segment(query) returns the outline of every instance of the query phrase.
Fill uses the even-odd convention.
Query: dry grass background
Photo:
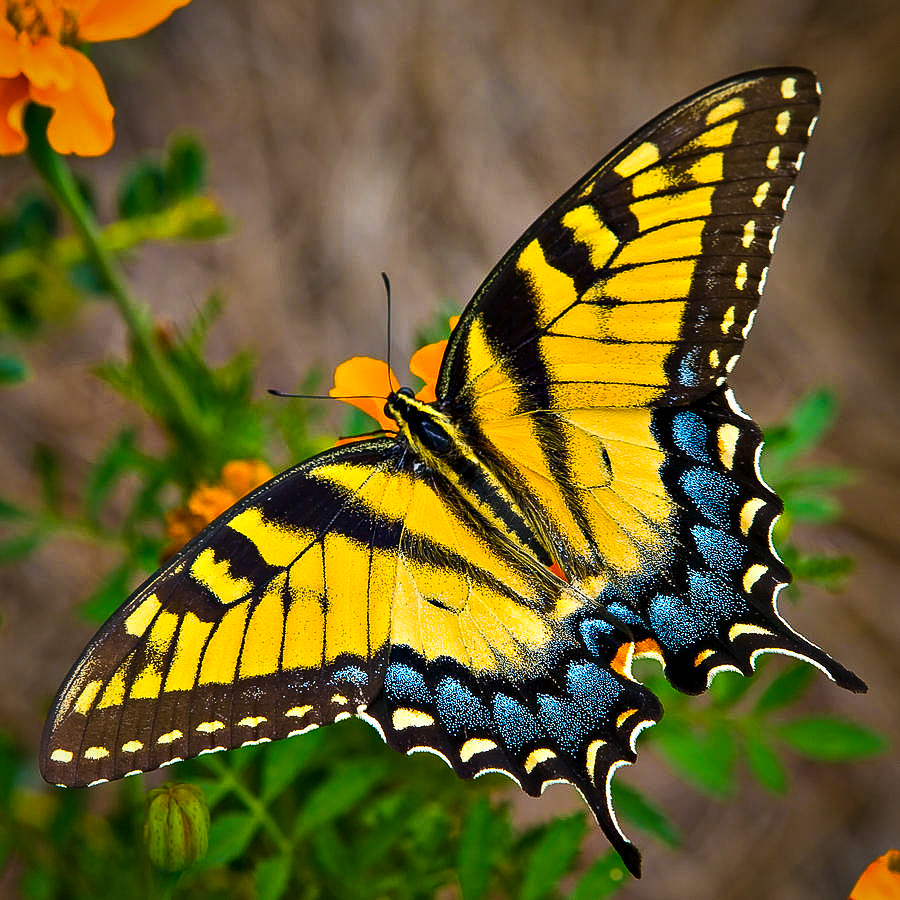
[[[443,297],[463,303],[493,263],[534,217],[614,144],[662,108],[715,79],[763,64],[800,64],[815,68],[824,86],[824,110],[785,224],[754,335],[733,380],[744,407],[764,423],[780,418],[807,389],[827,383],[842,397],[842,419],[822,450],[822,460],[853,466],[861,479],[843,495],[847,511],[838,525],[810,536],[808,546],[853,553],[859,568],[840,596],[807,591],[791,620],[869,681],[869,696],[852,697],[823,682],[809,700],[810,710],[843,712],[899,738],[900,619],[897,600],[900,493],[897,314],[900,291],[900,7],[892,0],[819,0],[556,2],[265,2],[196,0],[161,28],[138,40],[95,48],[117,110],[117,143],[109,156],[79,165],[103,186],[136,154],[161,147],[175,129],[195,130],[209,145],[214,190],[238,225],[234,235],[209,247],[152,247],[129,266],[138,291],[161,316],[182,325],[212,287],[222,286],[229,299],[212,348],[219,359],[248,346],[261,356],[260,386],[289,386],[315,361],[329,367],[352,353],[383,355],[384,304],[379,271],[391,273],[395,300],[394,352],[399,360]],[[648,845],[644,880],[623,891],[622,898],[843,898],[867,861],[898,842],[900,774],[893,751],[877,760],[841,767],[792,762],[793,790],[775,799],[748,782],[731,803],[711,801],[686,788],[647,752],[629,774],[671,813],[687,839],[680,854]],[[100,447],[123,419],[135,415],[87,372],[93,362],[123,353],[123,331],[110,309],[96,303],[28,351],[34,378],[2,396],[0,466],[3,493],[25,501],[34,488],[27,464],[34,441],[47,441],[62,449],[72,498]],[[90,632],[69,614],[109,560],[101,550],[60,540],[25,566],[0,572],[0,721],[37,747],[43,705]],[[4,197],[31,177],[23,160],[4,160],[0,169]],[[522,814],[531,817],[569,803],[567,791],[554,788],[542,803],[522,800]]]

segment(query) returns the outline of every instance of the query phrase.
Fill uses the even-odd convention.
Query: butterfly
[[[664,112],[621,144],[540,216],[494,268],[463,312],[443,355],[433,404],[400,387],[385,399],[392,432],[328,450],[274,477],[220,516],[134,593],[97,633],[63,683],[46,724],[41,748],[41,774],[53,784],[92,785],[218,750],[289,737],[354,715],[367,721],[399,752],[434,752],[464,778],[502,771],[533,796],[555,781],[575,785],[632,874],[640,873],[640,853],[617,824],[609,793],[614,770],[635,760],[635,738],[663,714],[658,699],[631,674],[635,657],[655,657],[676,689],[699,694],[723,668],[751,674],[758,655],[775,651],[807,660],[850,691],[865,691],[864,682],[785,624],[775,600],[791,577],[773,549],[770,531],[783,506],[758,473],[761,430],[740,408],[727,382],[753,323],[779,228],[819,109],[819,85],[807,69],[779,68],[741,74],[707,88]]]

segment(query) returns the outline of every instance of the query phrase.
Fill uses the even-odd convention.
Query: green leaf
[[[735,738],[730,728],[724,723],[717,723],[706,732],[692,731],[684,723],[668,718],[655,727],[653,735],[658,746],[673,767],[695,785],[714,795],[726,795],[732,791],[734,780],[734,765],[736,750]]]
[[[105,621],[123,602],[131,594],[132,581],[135,569],[133,561],[128,559],[116,567],[103,578],[95,591],[79,604],[78,613],[86,621],[98,624]]]
[[[612,895],[620,890],[628,880],[628,873],[619,856],[615,851],[611,851],[596,861],[581,878],[568,900],[601,900]]]
[[[35,551],[45,539],[45,535],[41,532],[33,531],[26,534],[13,537],[4,542],[0,543],[0,565],[16,562],[28,556]]]
[[[287,888],[291,871],[291,859],[287,856],[279,856],[261,860],[257,863],[254,875],[257,900],[280,900]]]
[[[74,288],[81,293],[90,294],[97,294],[109,291],[110,286],[106,277],[94,261],[90,259],[74,261],[67,269],[68,278]]]
[[[798,753],[811,758],[826,761],[836,761],[852,759],[879,753],[886,749],[887,743],[882,736],[851,721],[831,716],[809,716],[778,726],[777,735]]]
[[[350,858],[348,851],[332,823],[327,823],[315,830],[309,837],[316,860],[328,877],[339,883],[345,880],[353,870],[353,862]]]
[[[60,510],[62,502],[62,477],[60,461],[57,452],[45,444],[37,444],[34,451],[33,462],[35,471],[39,480],[44,506],[49,510],[56,512]]]
[[[448,297],[444,297],[440,300],[439,309],[427,325],[417,331],[414,337],[414,346],[419,347],[446,339],[450,336],[449,321],[453,316],[458,316],[461,311],[460,304]]]
[[[137,467],[142,458],[136,446],[136,431],[131,428],[125,428],[116,435],[92,468],[88,478],[85,494],[86,515],[90,521],[96,523],[99,519],[101,507],[112,489],[126,472]]]
[[[215,817],[210,826],[209,845],[208,854],[199,865],[205,868],[226,864],[243,854],[252,840],[259,826],[259,821],[248,812],[229,812]]]
[[[310,762],[319,751],[322,743],[321,732],[317,730],[303,736],[302,740],[288,739],[276,742],[266,749],[262,762],[261,787],[261,798],[264,803],[268,803],[283,792],[287,787]]]
[[[40,250],[48,245],[59,229],[59,215],[55,207],[45,197],[35,194],[28,194],[20,199],[18,213],[13,227],[14,241],[19,246]]]
[[[160,212],[167,206],[167,194],[166,175],[162,168],[156,161],[147,159],[139,162],[123,178],[118,188],[117,205],[120,218],[127,219]]]
[[[765,431],[773,455],[782,463],[789,461],[817,445],[833,424],[837,414],[838,403],[835,394],[827,389],[820,389],[805,397],[791,413],[785,426]]]
[[[27,368],[25,362],[21,359],[17,357],[5,354],[0,356],[0,384],[10,384],[19,383],[25,380],[27,376]]]
[[[676,829],[661,811],[647,800],[644,795],[624,783],[613,780],[611,788],[613,807],[618,815],[631,821],[638,827],[653,835],[670,846],[677,846],[680,840]]]
[[[787,786],[787,774],[777,754],[761,735],[749,731],[745,736],[744,748],[749,769],[763,786],[774,793],[784,793]]]
[[[789,564],[786,556],[785,560],[797,580],[813,581],[827,588],[833,589],[839,586],[841,578],[853,570],[854,562],[850,556],[828,556],[813,554],[801,554],[791,553]]]
[[[850,468],[838,467],[813,466],[794,471],[779,481],[779,493],[812,488],[822,489],[843,487],[854,483],[856,479],[855,473]]]
[[[806,494],[794,494],[785,497],[785,508],[790,515],[797,520],[813,522],[821,524],[833,521],[840,515],[841,507],[838,501],[829,496]]]
[[[22,519],[28,515],[26,510],[0,497],[0,520]]]
[[[462,900],[480,900],[487,892],[495,858],[492,852],[493,820],[493,812],[486,797],[479,797],[470,807],[463,822],[457,865]]]
[[[580,813],[569,817],[558,819],[547,825],[527,861],[523,880],[518,897],[522,900],[539,900],[550,895],[559,880],[568,873],[578,855],[581,842],[587,827],[584,815]]]
[[[787,667],[777,675],[765,689],[754,706],[754,713],[763,716],[782,708],[794,702],[805,692],[816,673],[816,669],[812,665],[801,662]]]
[[[230,791],[230,787],[225,782],[220,779],[195,776],[192,773],[186,780],[202,790],[206,799],[208,805],[211,811]],[[186,765],[193,766],[194,762],[192,761]]]
[[[729,671],[723,671],[716,674],[710,685],[710,695],[718,707],[732,708],[746,693],[753,684],[753,680],[737,672]]]
[[[197,194],[202,190],[206,182],[207,158],[204,148],[196,138],[190,135],[181,135],[174,138],[169,145],[165,176],[169,196],[174,199],[180,199]]]
[[[374,788],[383,777],[385,772],[385,766],[372,761],[363,767],[356,763],[346,764],[334,768],[329,776],[308,794],[294,829],[294,837],[298,838],[344,814],[358,805]]]

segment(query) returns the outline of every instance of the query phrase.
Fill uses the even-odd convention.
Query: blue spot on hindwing
[[[697,413],[690,411],[683,411],[674,416],[671,426],[673,440],[676,446],[690,457],[700,462],[709,462],[709,455],[706,448],[708,433],[707,425]]]
[[[746,549],[744,544],[739,540],[731,535],[719,529],[696,525],[689,528],[698,550],[707,566],[714,571],[725,572],[734,571],[741,566]]]
[[[560,746],[570,753],[578,752],[578,733],[583,730],[583,724],[576,721],[572,708],[573,704],[551,695],[541,694],[538,696],[539,712],[539,719],[545,730]]]
[[[667,594],[657,594],[651,598],[648,610],[648,618],[654,633],[661,644],[676,651],[689,647],[703,637],[711,635],[711,623],[707,620],[701,620],[697,613],[683,598]]]
[[[688,597],[680,597],[659,593],[651,598],[648,608],[648,620],[659,642],[669,648],[676,651],[685,649],[703,640],[709,642],[717,639],[721,630],[741,616],[749,608],[746,600],[721,578],[711,573],[688,569]]]
[[[365,687],[368,682],[368,675],[364,670],[357,666],[346,666],[334,672],[332,677],[332,681],[337,682],[341,681],[350,683],[359,688]]]
[[[465,733],[470,730],[491,730],[491,717],[485,705],[464,685],[452,677],[445,677],[438,684],[435,693],[435,703],[442,722],[449,731],[455,734]]]
[[[700,348],[693,348],[687,352],[679,363],[678,372],[679,381],[682,385],[690,387],[695,386],[699,384],[701,371],[700,356],[701,352]]]
[[[610,712],[615,699],[621,692],[621,686],[613,673],[590,662],[571,662],[566,671],[566,684],[570,697],[538,694],[539,713],[538,718],[546,730],[567,753],[574,754],[579,753],[590,736],[608,728]]]
[[[732,517],[729,506],[729,501],[738,494],[738,489],[732,480],[721,473],[705,467],[692,467],[681,475],[680,484],[685,493],[694,503],[700,514],[713,524],[728,528],[732,521]]]
[[[422,704],[429,702],[430,696],[423,677],[421,673],[412,667],[398,663],[392,663],[387,670],[384,683],[384,689],[390,701],[395,705],[402,705],[407,703]]]
[[[505,694],[496,694],[493,701],[494,722],[504,743],[516,754],[520,754],[526,745],[536,742],[543,733],[535,718],[522,704]]]
[[[573,663],[569,665],[566,675],[567,686],[573,698],[578,702],[594,708],[602,715],[611,705],[616,694],[620,691],[620,687],[615,677],[609,670],[603,669],[591,662],[579,663]]]
[[[747,607],[747,601],[722,579],[710,573],[706,573],[691,569],[689,573],[689,588],[690,598],[694,608],[702,611],[710,620],[714,618],[721,622],[738,617]]]

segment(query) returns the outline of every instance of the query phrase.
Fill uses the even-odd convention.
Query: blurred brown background
[[[898,739],[900,464],[898,456],[898,295],[900,291],[900,6],[893,0],[809,0],[586,2],[337,2],[196,0],[162,27],[136,40],[96,47],[94,55],[116,108],[117,144],[107,157],[78,164],[99,184],[110,184],[126,162],[184,128],[200,134],[210,150],[214,190],[238,226],[233,235],[213,245],[144,249],[130,268],[138,293],[178,327],[216,285],[229,297],[226,313],[212,336],[216,359],[248,346],[262,358],[259,385],[290,387],[313,362],[332,365],[352,354],[383,355],[384,303],[379,271],[391,274],[395,301],[394,348],[398,361],[444,297],[463,304],[493,263],[539,212],[620,139],[670,103],[719,78],[765,64],[802,64],[817,70],[824,87],[823,113],[786,221],[754,335],[733,380],[743,405],[763,424],[780,418],[807,390],[827,383],[842,397],[842,415],[820,458],[856,468],[860,482],[842,495],[847,509],[839,525],[808,536],[807,548],[851,553],[859,566],[840,596],[806,591],[801,605],[787,610],[792,622],[869,681],[867,697],[848,696],[822,680],[808,701],[810,711],[843,713]],[[748,780],[730,803],[710,801],[686,787],[648,752],[627,774],[669,812],[685,835],[684,851],[673,854],[645,840],[645,879],[623,891],[622,898],[843,898],[868,861],[900,842],[900,777],[894,751],[872,761],[836,767],[791,761],[793,788],[784,799],[766,795]],[[27,351],[34,378],[0,397],[0,482],[3,494],[26,502],[34,489],[28,462],[34,441],[48,441],[63,452],[68,490],[75,498],[88,467],[119,422],[134,414],[88,373],[93,362],[123,353],[123,330],[111,310],[97,303]],[[101,550],[60,540],[23,567],[0,571],[0,722],[37,747],[42,709],[91,630],[74,622],[70,612],[110,561]],[[23,159],[0,164],[2,194],[9,197],[32,177]],[[528,818],[569,803],[567,790],[553,789],[542,803],[521,801]]]

